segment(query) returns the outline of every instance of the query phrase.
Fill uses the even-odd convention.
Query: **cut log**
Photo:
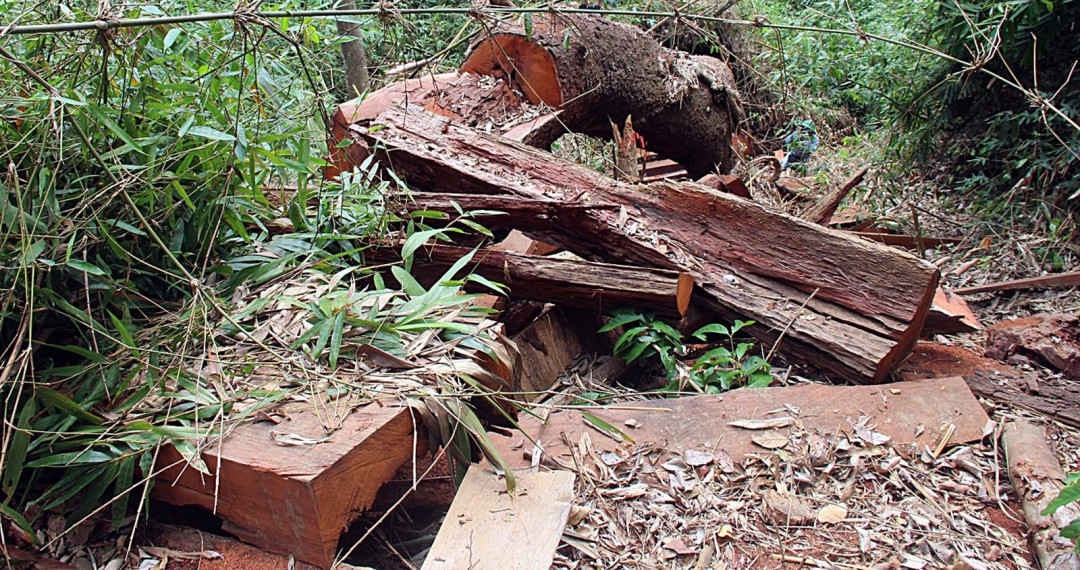
[[[818,224],[826,224],[832,217],[843,200],[863,179],[868,171],[868,167],[862,167],[857,173],[850,178],[843,184],[822,198],[803,213],[802,218]]]
[[[546,570],[551,567],[556,549],[567,521],[573,497],[574,474],[567,471],[521,473],[516,475],[518,491],[507,493],[505,481],[483,467],[474,464],[467,473],[422,566],[422,570]]]
[[[500,77],[509,81],[533,103],[543,103],[562,111],[561,120],[570,130],[605,136],[610,136],[609,119],[621,124],[627,115],[633,115],[636,130],[642,134],[649,149],[681,163],[695,179],[717,168],[727,172],[732,166],[731,136],[742,115],[732,71],[720,60],[706,56],[695,56],[664,48],[638,28],[591,15],[554,13],[533,15],[531,30],[515,26],[499,26],[473,45],[460,71]]]
[[[324,426],[327,410],[315,411],[311,402],[278,409],[287,419],[281,423],[255,422],[240,424],[219,444],[210,444],[201,456],[214,475],[203,475],[187,465],[174,448],[164,447],[158,457],[158,467],[172,466],[158,475],[152,496],[172,505],[194,505],[211,511],[224,520],[224,530],[246,542],[271,552],[289,555],[320,567],[329,567],[334,560],[340,534],[354,518],[373,504],[378,490],[414,452],[413,425],[409,411],[392,403],[362,407],[341,418],[338,428],[329,434]],[[329,404],[334,409],[348,409],[347,404]]]
[[[1080,504],[1074,503],[1063,506],[1051,517],[1041,513],[1064,487],[1065,474],[1054,452],[1048,445],[1044,429],[1024,420],[1006,423],[1002,437],[1007,460],[1009,476],[1014,486],[1021,494],[1024,515],[1031,533],[1030,541],[1043,570],[1074,570],[1080,567],[1080,558],[1070,540],[1061,536],[1061,530],[1080,517]]]
[[[1046,288],[1059,288],[1080,287],[1080,271],[1076,271],[1029,278],[959,288],[954,291],[960,294],[969,294],[1010,290],[1016,290]]]
[[[476,252],[467,267],[469,271],[508,286],[510,297],[542,301],[599,312],[607,312],[619,307],[630,307],[654,312],[661,316],[676,317],[683,316],[689,306],[693,288],[693,279],[688,273],[595,262],[528,255],[483,248]],[[449,267],[471,251],[467,248],[437,245],[422,248],[415,253],[414,276],[425,286],[432,284]],[[365,256],[373,261],[398,260],[400,249],[396,248],[372,248],[365,251]],[[467,289],[486,292],[491,289],[473,284]]]
[[[562,246],[588,259],[688,271],[702,287],[712,307],[722,319],[749,318],[759,323],[747,331],[770,343],[785,330],[780,350],[800,361],[857,381],[884,381],[892,367],[910,351],[921,329],[937,283],[936,268],[898,250],[859,240],[693,183],[658,182],[642,186],[621,184],[581,166],[556,159],[548,153],[486,135],[419,110],[391,109],[378,120],[379,128],[351,127],[360,142],[378,150],[377,156],[415,187],[448,192],[515,195],[529,199],[618,204],[619,210],[584,210],[576,220],[561,220],[557,227],[526,232],[532,237]]]

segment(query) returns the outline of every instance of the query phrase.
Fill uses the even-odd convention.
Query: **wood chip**
[[[757,419],[737,420],[729,422],[728,425],[734,427],[751,430],[760,430],[780,428],[789,426],[794,423],[794,419],[790,417],[785,416],[768,419]]]
[[[832,524],[838,523],[842,521],[847,517],[848,511],[844,505],[836,504],[831,504],[823,507],[817,512],[817,520],[819,523]]]

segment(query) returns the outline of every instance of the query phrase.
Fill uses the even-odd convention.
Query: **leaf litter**
[[[862,416],[850,420],[850,435],[816,433],[777,417],[790,429],[783,448],[761,450],[736,463],[721,448],[674,451],[644,440],[632,444],[584,435],[570,446],[571,468],[577,472],[575,503],[553,569],[643,568],[701,569],[718,568],[819,568],[902,569],[938,568],[983,570],[1032,568],[1022,516],[992,436],[979,443],[949,447],[935,455],[935,448],[894,445]],[[563,390],[604,391],[610,403],[642,400],[641,392],[604,384],[582,374],[579,370],[564,377]],[[747,417],[732,424],[766,433],[775,426]],[[791,375],[791,381],[808,381]]]

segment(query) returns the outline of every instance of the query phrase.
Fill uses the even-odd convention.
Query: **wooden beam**
[[[325,568],[333,563],[340,535],[358,514],[371,506],[381,485],[392,477],[399,466],[411,458],[414,449],[413,426],[409,412],[391,402],[372,404],[351,411],[348,402],[294,403],[275,410],[283,419],[279,424],[266,421],[239,424],[221,441],[207,444],[201,456],[213,474],[205,475],[188,466],[173,447],[164,447],[158,457],[158,467],[175,465],[158,475],[152,496],[169,504],[197,506],[211,511],[224,520],[224,530],[244,541],[271,552],[294,555],[299,560]]]
[[[1042,569],[1049,570],[1063,570],[1080,568],[1080,557],[1071,541],[1061,536],[1061,530],[1080,517],[1080,504],[1073,503],[1063,506],[1052,516],[1042,515],[1043,511],[1064,487],[1065,475],[1056,455],[1047,442],[1045,430],[1025,420],[1018,420],[1006,423],[1002,436],[1007,462],[1009,476],[1022,501],[1023,512],[1031,535],[1030,541]]]
[[[839,187],[822,198],[803,213],[802,217],[807,220],[819,224],[825,224],[830,220],[842,201],[850,192],[856,186],[863,180],[868,171],[868,167],[862,167],[860,170]]]
[[[1076,271],[1036,277],[1006,281],[981,285],[958,288],[954,291],[959,294],[969,294],[1000,291],[1045,288],[1067,288],[1080,286],[1080,271]]]
[[[566,524],[573,498],[574,473],[567,471],[517,473],[517,491],[507,493],[505,481],[480,465],[472,465],[468,471],[422,566],[422,570],[548,570],[552,565],[555,552]]]
[[[576,444],[582,432],[590,431],[598,451],[609,450],[628,443],[621,436],[605,437],[582,415],[586,413],[622,431],[637,444],[659,443],[670,453],[679,454],[687,450],[724,451],[737,464],[748,456],[763,451],[756,439],[764,433],[788,436],[804,430],[825,433],[852,433],[853,410],[870,417],[874,430],[888,437],[896,449],[934,447],[948,434],[938,428],[950,423],[956,427],[947,437],[950,444],[982,440],[988,417],[961,377],[947,377],[889,384],[885,386],[836,386],[817,384],[762,388],[743,388],[725,392],[722,397],[707,395],[635,402],[633,406],[598,406],[583,410],[556,410],[542,420],[536,417],[522,417],[518,424],[530,440],[517,433],[508,437],[493,434],[493,440],[502,457],[513,467],[526,468],[532,461],[533,442],[538,442],[555,465],[573,463],[567,443]],[[912,426],[925,424],[927,429],[918,433]],[[797,410],[778,414],[777,410]]]
[[[618,205],[609,203],[587,203],[565,202],[543,199],[532,199],[509,195],[486,195],[461,193],[411,192],[405,205],[411,210],[427,210],[443,212],[455,217],[458,213],[458,207],[467,212],[486,211],[499,213],[490,213],[475,215],[471,218],[491,229],[518,229],[524,231],[541,231],[548,230],[554,225],[573,222],[590,210],[603,209],[618,211]]]
[[[693,183],[659,182],[642,186],[621,184],[581,166],[556,159],[548,153],[489,136],[419,110],[391,109],[377,120],[378,129],[353,125],[353,135],[378,152],[377,156],[415,187],[438,191],[495,195],[508,194],[536,200],[613,203],[620,209],[587,210],[574,220],[564,220],[538,238],[559,245],[589,259],[691,272],[723,319],[750,318],[759,324],[747,331],[770,343],[785,331],[781,350],[796,359],[856,381],[882,381],[917,341],[938,280],[936,268],[903,252],[847,236]]]
[[[600,312],[605,312],[620,307],[631,307],[668,316],[682,316],[689,306],[693,288],[693,278],[685,272],[521,254],[484,248],[477,251],[467,266],[469,271],[508,286],[510,297],[542,301]],[[468,248],[440,245],[423,247],[415,253],[414,274],[422,283],[428,284],[439,278],[447,268],[472,251]],[[398,260],[400,248],[395,247],[376,247],[364,251],[366,258],[378,261]],[[486,292],[491,290],[474,282],[467,286],[472,290]]]

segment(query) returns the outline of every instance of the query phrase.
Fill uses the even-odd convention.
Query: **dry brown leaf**
[[[848,511],[846,506],[838,504],[832,504],[822,507],[817,514],[817,520],[819,523],[832,524],[838,523],[847,518]]]
[[[762,493],[766,513],[776,524],[795,525],[807,524],[814,519],[814,513],[805,501],[797,496],[772,490],[767,490]]]
[[[767,419],[744,419],[728,422],[729,426],[752,430],[759,430],[772,429],[790,426],[794,423],[794,419],[787,416]]]
[[[789,440],[787,436],[778,432],[764,432],[766,433],[756,434],[751,437],[752,442],[766,449],[779,449],[784,447],[788,444]]]

